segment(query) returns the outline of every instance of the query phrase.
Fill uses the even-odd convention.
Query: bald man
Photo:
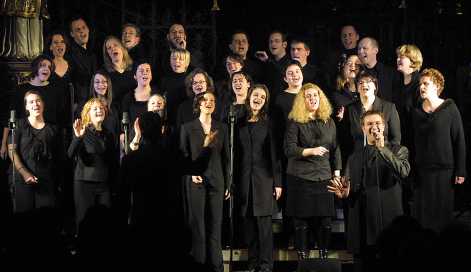
[[[393,68],[386,65],[378,61],[377,56],[379,52],[379,46],[377,40],[371,37],[365,37],[360,40],[358,47],[358,55],[364,67],[365,71],[374,76],[378,79],[378,91],[377,96],[388,101],[392,102],[393,83],[395,79],[396,74]]]

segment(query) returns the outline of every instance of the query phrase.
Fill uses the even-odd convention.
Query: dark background
[[[176,21],[182,22],[186,26],[191,46],[199,48],[207,55],[211,72],[215,65],[220,65],[219,57],[227,52],[231,32],[236,29],[245,29],[251,38],[249,55],[260,49],[267,49],[267,41],[270,30],[279,29],[291,36],[301,36],[307,39],[311,46],[311,63],[321,63],[329,50],[340,45],[339,35],[341,24],[350,23],[356,25],[362,37],[369,36],[377,38],[380,44],[380,61],[395,65],[395,49],[399,44],[410,43],[418,45],[424,56],[424,67],[435,67],[445,73],[448,89],[453,89],[454,74],[457,66],[471,62],[471,33],[470,20],[471,6],[468,0],[434,0],[402,1],[406,3],[406,8],[400,8],[401,0],[311,1],[305,0],[289,1],[217,0],[220,11],[212,13],[213,0],[184,0],[164,1],[122,0],[116,1],[90,0],[76,1],[48,0],[48,8],[51,18],[45,25],[46,30],[59,29],[67,30],[67,22],[73,14],[83,14],[89,23],[97,48],[108,34],[120,36],[121,23],[128,22],[136,23],[142,27],[145,41],[152,49],[159,50],[165,43],[165,35],[170,24]]]

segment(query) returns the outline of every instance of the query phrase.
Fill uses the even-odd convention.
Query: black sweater
[[[447,169],[454,169],[456,176],[466,176],[466,147],[463,127],[460,114],[453,100],[447,99],[432,113],[427,113],[423,110],[421,105],[413,110],[413,122],[416,153],[416,163],[419,169],[422,168],[428,169],[432,168]]]

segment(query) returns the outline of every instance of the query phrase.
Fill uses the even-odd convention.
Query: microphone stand
[[[10,152],[12,163],[12,194],[13,198],[15,198],[16,190],[16,175],[15,154],[16,147],[15,142],[16,127],[16,123],[14,119],[14,111],[12,111],[12,117],[10,118],[9,125],[11,141],[12,150],[11,148]],[[13,207],[13,211],[17,212],[16,211],[16,202],[14,199],[12,202]]]
[[[229,272],[232,272],[233,267],[233,236],[234,232],[233,219],[233,208],[234,204],[232,192],[233,184],[233,180],[234,158],[234,134],[236,118],[235,109],[233,105],[230,105],[229,114],[229,128],[230,132],[229,139],[229,178],[230,186],[228,189],[230,194],[229,203],[229,232],[230,238],[229,243],[230,247],[229,270]]]

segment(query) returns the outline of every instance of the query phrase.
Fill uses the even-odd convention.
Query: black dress
[[[33,128],[27,119],[20,119],[15,134],[16,151],[25,167],[31,174],[38,178],[38,184],[26,184],[18,171],[15,174],[15,180],[12,179],[12,165],[10,168],[10,184],[14,193],[12,194],[15,212],[22,212],[31,210],[42,207],[51,207],[55,205],[58,179],[56,168],[57,164],[60,160],[60,145],[57,145],[58,135],[56,127],[50,124],[46,123],[44,127],[40,129]]]
[[[412,115],[413,119],[414,133],[416,153],[417,179],[417,184],[415,194],[415,215],[424,227],[439,231],[452,220],[452,215],[454,208],[454,190],[453,185],[456,176],[466,177],[466,147],[463,128],[460,114],[453,100],[447,98],[433,113],[426,113],[421,106],[415,108]]]
[[[296,217],[331,216],[335,215],[334,200],[333,195],[327,191],[326,186],[332,176],[333,170],[341,170],[341,164],[340,149],[337,144],[336,135],[336,127],[334,121],[329,118],[327,122],[320,120],[313,120],[306,123],[301,123],[289,121],[286,133],[284,149],[288,159],[287,174],[288,178],[287,199],[287,214]],[[302,151],[306,148],[312,148],[322,146],[329,150],[324,156],[316,156],[302,157]]]

